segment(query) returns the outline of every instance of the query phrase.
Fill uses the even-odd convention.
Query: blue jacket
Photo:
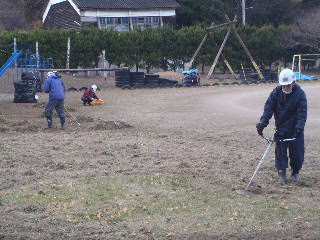
[[[49,99],[52,100],[63,100],[65,97],[65,89],[64,84],[61,78],[55,77],[57,76],[53,76],[51,77],[50,77],[45,81],[44,90],[47,93],[49,93]]]
[[[283,94],[281,86],[276,87],[271,93],[266,102],[264,108],[264,112],[260,120],[260,124],[265,128],[269,123],[270,118],[274,115],[276,129],[277,131],[276,135],[284,137],[293,137],[295,129],[299,129],[303,131],[307,118],[307,101],[306,96],[304,92],[299,85],[295,84],[293,88],[292,93],[288,94]]]

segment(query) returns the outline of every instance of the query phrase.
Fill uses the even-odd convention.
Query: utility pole
[[[69,69],[70,67],[70,49],[71,45],[70,47],[71,43],[71,39],[69,36],[67,39],[67,57],[66,68]]]
[[[245,20],[246,16],[246,12],[245,14],[246,8],[246,0],[242,0],[242,17],[243,25],[247,24],[246,23],[246,18]]]

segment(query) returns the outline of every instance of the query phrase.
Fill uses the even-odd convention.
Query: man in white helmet
[[[47,80],[45,81],[44,90],[47,93],[49,93],[49,100],[47,105],[46,106],[45,111],[45,115],[47,118],[47,123],[48,125],[46,129],[51,129],[53,126],[52,117],[53,109],[55,109],[60,119],[61,129],[65,129],[65,118],[64,107],[65,91],[65,87],[62,79],[60,75],[56,72],[48,72],[47,76]]]
[[[276,129],[275,138],[276,142],[275,155],[275,167],[277,168],[279,177],[279,183],[283,186],[286,182],[286,170],[288,167],[288,151],[289,149],[289,154],[291,170],[291,178],[294,182],[299,180],[299,172],[302,167],[304,160],[304,129],[307,117],[307,101],[305,93],[297,83],[296,85],[296,78],[294,72],[289,69],[284,69],[279,76],[279,82],[280,86],[277,87],[272,91],[265,104],[263,114],[256,126],[257,131],[259,135],[263,135],[263,129],[269,124],[269,120],[274,116]],[[276,141],[282,139],[287,139],[290,138],[297,138],[293,141],[283,142]]]

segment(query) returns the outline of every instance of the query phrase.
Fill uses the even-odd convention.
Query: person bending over
[[[85,91],[81,99],[83,103],[84,107],[86,105],[91,105],[91,102],[95,99],[99,99],[96,94],[97,88],[97,86],[95,85],[93,85]]]

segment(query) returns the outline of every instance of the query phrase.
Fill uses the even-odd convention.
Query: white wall
[[[174,8],[173,10],[90,10],[82,11],[81,14],[82,17],[133,17],[152,16],[176,16]]]

